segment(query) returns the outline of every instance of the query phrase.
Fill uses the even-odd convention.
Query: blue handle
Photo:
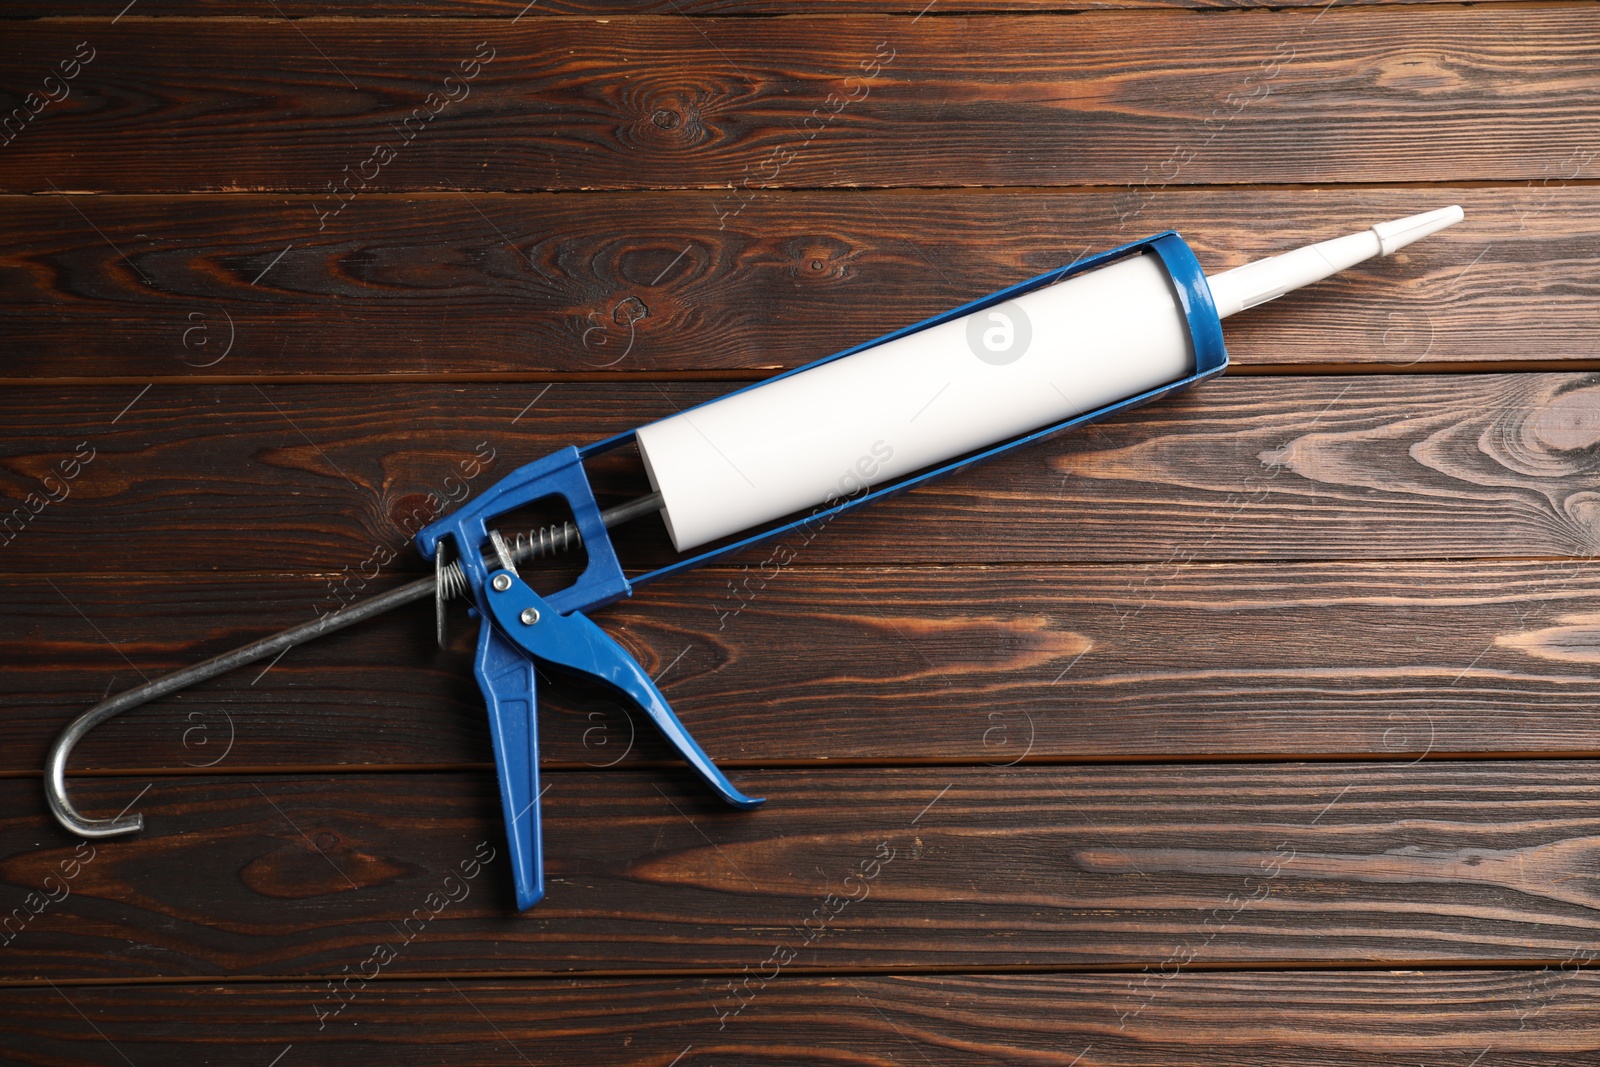
[[[729,805],[750,809],[763,801],[738,792],[689,734],[649,677],[627,652],[580,612],[626,597],[631,590],[610,541],[576,448],[570,447],[515,470],[472,502],[422,529],[415,540],[424,558],[433,559],[446,539],[452,542],[473,602],[483,616],[474,670],[487,707],[519,911],[533,907],[544,896],[537,740],[537,700],[534,661],[597,678],[633,701],[651,718],[690,765]],[[574,584],[543,599],[511,572],[497,568],[492,575],[482,556],[488,540],[487,522],[494,517],[550,496],[563,497],[571,508],[589,561]],[[523,611],[537,611],[538,624],[522,623]],[[504,593],[492,588],[497,579],[508,586]]]
[[[480,627],[474,672],[488,708],[492,740],[519,912],[533,907],[544,897],[536,703],[535,665],[486,618]]]

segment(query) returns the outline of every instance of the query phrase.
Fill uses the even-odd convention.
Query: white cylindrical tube
[[[1159,258],[1149,253],[1133,256],[983,310],[652,423],[637,431],[637,439],[653,488],[663,496],[662,514],[677,550],[684,551],[804,509],[854,495],[869,487],[1182,379],[1192,372],[1194,360],[1187,323],[1169,277]]]

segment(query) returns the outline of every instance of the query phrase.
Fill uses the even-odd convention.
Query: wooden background
[[[0,546],[0,919],[0,1058],[7,1064],[616,1064],[1566,1064],[1600,1050],[1600,588],[1600,335],[1600,16],[1593,4],[928,0],[382,0],[350,9],[321,0],[12,0],[0,38],[0,111],[24,110],[0,146],[0,492],[19,514]],[[643,722],[581,685],[544,691],[548,901],[516,916],[466,619],[440,653],[421,605],[128,714],[81,746],[72,788],[90,813],[142,809],[147,831],[82,850],[45,815],[39,771],[53,735],[100,697],[422,573],[407,536],[429,500],[477,492],[521,461],[630,427],[1110,245],[1171,226],[1217,271],[1299,241],[1458,201],[1468,219],[1448,232],[1228,323],[1235,368],[1224,380],[834,523],[775,574],[759,553],[652,588],[598,616],[650,669],[702,744],[765,809],[720,810]],[[633,569],[667,558],[653,519],[618,536]],[[616,500],[637,476],[609,467],[596,475]],[[430,122],[401,123],[445,90]]]

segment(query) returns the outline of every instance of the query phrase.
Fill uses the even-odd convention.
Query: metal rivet
[[[494,590],[500,592],[506,591],[510,588],[512,583],[509,575],[501,573],[495,576],[492,580],[491,584]]]
[[[539,621],[540,615],[537,609],[530,607],[524,610],[520,616],[520,621],[526,625],[531,625],[535,624]]]

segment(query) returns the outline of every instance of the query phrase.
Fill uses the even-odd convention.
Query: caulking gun
[[[64,779],[73,746],[95,726],[133,707],[409,602],[434,597],[441,635],[446,600],[466,596],[480,618],[474,670],[487,707],[519,910],[530,908],[543,897],[536,664],[597,679],[645,712],[701,778],[730,806],[749,809],[763,802],[737,790],[689,734],[644,668],[587,616],[638,588],[803,528],[814,529],[846,511],[1217,376],[1227,365],[1220,320],[1378,255],[1386,255],[1463,218],[1453,206],[1385,223],[1207,277],[1184,239],[1171,230],[1083,259],[902,329],[645,426],[580,448],[572,446],[518,468],[471,502],[418,531],[415,543],[435,574],[119,694],[78,716],[52,745],[44,779],[50,808],[63,827],[84,837],[101,838],[142,830],[142,815],[86,818],[69,802]],[[680,559],[632,578],[626,577],[607,529],[658,512]],[[600,510],[584,465],[595,456],[635,447],[654,492],[618,506]],[[527,585],[518,565],[581,546],[588,558],[576,581],[546,597]],[[562,499],[573,518],[508,540],[487,524],[495,518],[551,497]]]

